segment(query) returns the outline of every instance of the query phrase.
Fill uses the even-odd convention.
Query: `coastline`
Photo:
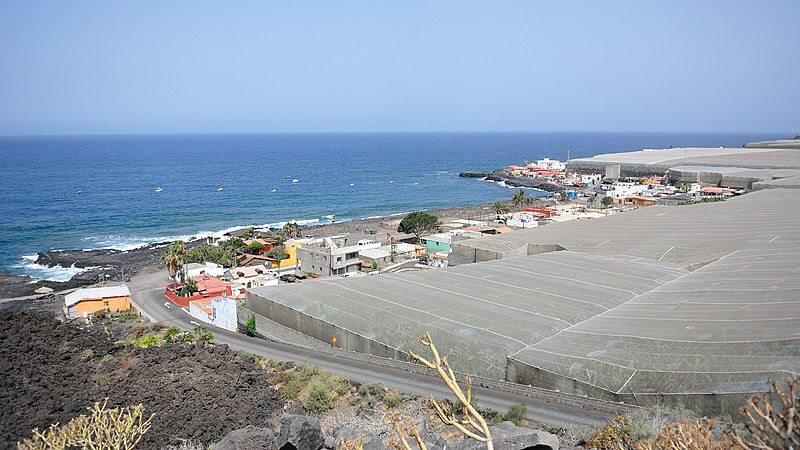
[[[16,275],[0,272],[0,309],[39,311],[43,309],[56,311],[60,308],[55,293],[96,284],[101,280],[112,283],[122,283],[125,279],[142,272],[157,270],[162,270],[160,261],[163,248],[170,242],[161,242],[130,250],[101,249],[97,250],[63,250],[38,253],[37,262],[46,266],[55,266],[83,268],[88,269],[75,275],[67,281],[38,280],[26,275]],[[325,224],[301,226],[304,235],[325,236],[360,233],[368,228],[376,230],[389,230],[387,223],[401,219],[407,213],[401,212],[378,217],[364,218]],[[440,218],[488,219],[494,216],[489,209],[490,203],[481,203],[425,211]],[[205,237],[186,242],[190,248],[202,244]],[[54,293],[37,295],[35,291],[42,287],[53,289]],[[240,229],[245,227],[234,227],[230,229]],[[47,308],[42,306],[52,304]]]

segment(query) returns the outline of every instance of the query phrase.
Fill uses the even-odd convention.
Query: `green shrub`
[[[142,348],[148,348],[154,346],[160,346],[161,342],[157,335],[149,334],[148,335],[141,337],[138,341],[136,345]]]
[[[101,362],[105,363],[110,362],[114,360],[114,357],[108,353],[101,358]]]
[[[249,336],[255,336],[256,334],[256,322],[255,317],[252,313],[248,319],[245,325],[245,333]]]
[[[82,352],[82,356],[86,358],[91,358],[94,354],[94,353],[93,349],[89,348],[87,348]]]
[[[404,397],[401,393],[392,392],[384,396],[383,402],[388,408],[393,408],[400,404],[404,399]]]
[[[382,384],[378,383],[365,383],[367,384],[362,384],[358,391],[360,395],[365,396],[374,397],[378,397],[379,400],[382,400],[386,392],[386,388]]]
[[[347,392],[348,385],[344,379],[327,372],[322,372],[312,381],[308,385],[309,388],[307,397],[302,403],[305,410],[312,415],[318,415],[332,409],[337,398]]]
[[[504,420],[513,422],[516,426],[521,426],[526,417],[527,413],[527,406],[523,404],[518,403],[510,406],[507,412],[503,417]]]

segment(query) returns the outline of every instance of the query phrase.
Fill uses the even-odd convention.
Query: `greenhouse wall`
[[[729,416],[734,420],[740,419],[739,408],[745,405],[747,397],[754,394],[735,393],[729,394],[700,393],[686,394],[618,394],[563,376],[508,358],[506,381],[577,395],[584,395],[603,400],[647,407],[656,407],[679,410],[688,410],[698,415],[711,417],[716,416]]]
[[[248,292],[246,299],[246,307],[255,313],[263,316],[280,324],[327,343],[332,343],[332,338],[336,337],[336,346],[344,349],[373,355],[387,358],[406,359],[406,353],[353,332],[334,325],[326,321],[313,317],[264,297]]]

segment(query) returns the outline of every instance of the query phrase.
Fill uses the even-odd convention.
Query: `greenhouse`
[[[760,191],[719,203],[674,207],[650,207],[601,219],[571,222],[460,242],[453,249],[489,260],[440,270],[349,279],[330,279],[255,289],[248,295],[247,306],[254,311],[323,341],[335,336],[347,349],[403,359],[407,350],[417,348],[416,337],[428,330],[458,370],[547,388],[644,405],[685,406],[706,414],[734,413],[746,394],[767,391],[769,379],[785,380],[800,375],[800,212],[795,191],[778,189]]]

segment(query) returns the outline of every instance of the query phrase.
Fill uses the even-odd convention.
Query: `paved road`
[[[244,350],[267,358],[305,362],[330,370],[352,381],[360,383],[379,382],[394,389],[451,398],[452,394],[437,377],[409,373],[404,371],[337,357],[333,355],[301,349],[289,345],[272,342],[209,326],[215,336],[215,342],[228,344],[233,350]],[[516,402],[528,405],[528,418],[537,422],[558,426],[577,424],[599,425],[609,419],[610,415],[594,411],[548,403],[529,398],[476,387],[475,393],[480,405],[503,411]],[[192,330],[198,322],[164,297],[164,287],[167,282],[165,271],[137,275],[128,283],[134,305],[146,316],[156,322],[169,323],[185,330]]]

